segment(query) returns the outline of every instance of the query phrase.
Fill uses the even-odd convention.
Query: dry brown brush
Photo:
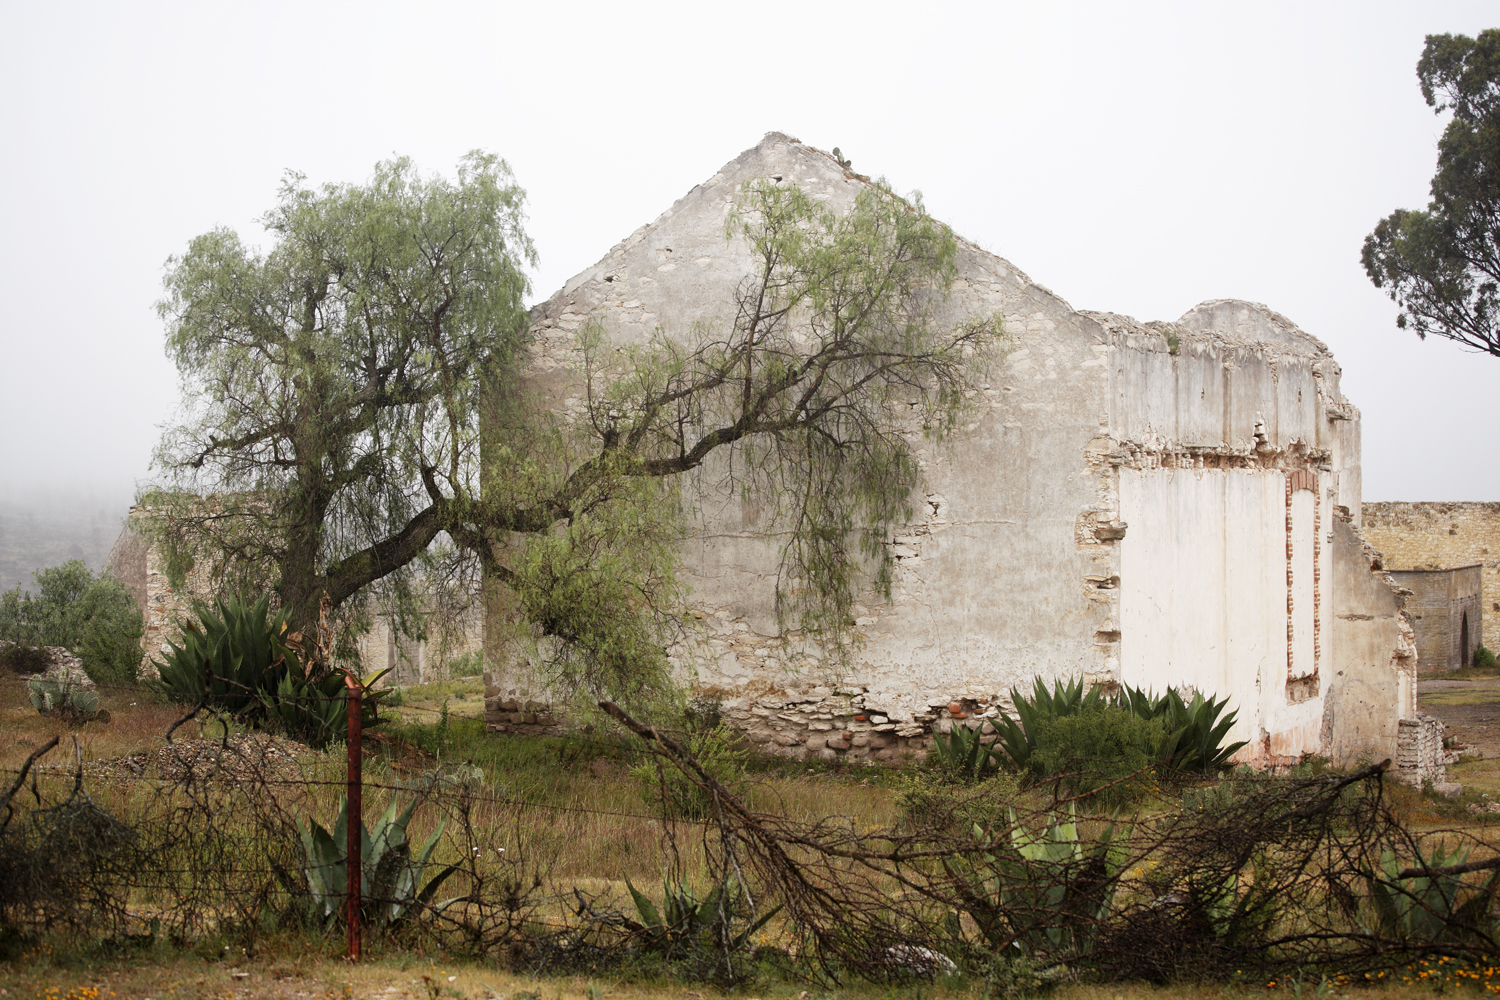
[[[760,907],[783,906],[793,950],[827,976],[888,980],[958,971],[993,975],[1000,966],[1026,964],[1043,978],[1079,975],[1112,980],[1226,979],[1297,972],[1330,975],[1398,967],[1426,954],[1476,960],[1496,953],[1496,892],[1500,863],[1493,846],[1461,830],[1418,833],[1392,808],[1384,793],[1389,761],[1350,773],[1291,778],[1242,774],[1187,788],[1180,803],[1144,803],[1134,811],[1090,812],[1077,801],[1020,797],[998,804],[955,792],[947,807],[896,829],[864,830],[845,819],[806,823],[751,810],[692,760],[674,740],[605,706],[713,794],[720,866],[752,886]]]
[[[847,816],[805,820],[750,805],[673,737],[604,706],[704,795],[706,819],[663,812],[619,818],[657,832],[661,885],[557,875],[560,845],[538,849],[546,825],[568,830],[572,818],[609,819],[600,805],[547,803],[513,797],[468,764],[405,777],[376,770],[366,784],[365,820],[385,850],[360,906],[373,941],[481,955],[515,968],[603,971],[646,961],[677,975],[733,983],[771,959],[805,975],[885,981],[950,974],[1156,980],[1343,974],[1397,967],[1432,954],[1470,960],[1496,954],[1496,894],[1500,860],[1493,845],[1463,831],[1417,832],[1388,800],[1385,765],[1302,778],[1239,774],[1190,786],[1181,794],[1108,811],[1002,781],[921,796],[904,821],[880,827]],[[250,944],[270,930],[296,928],[340,939],[339,853],[319,859],[309,837],[315,820],[333,833],[343,778],[338,762],[265,735],[188,740],[97,766],[53,739],[0,782],[0,926],[11,941],[66,928],[114,941],[234,939]],[[379,824],[396,813],[412,819],[397,835]]]

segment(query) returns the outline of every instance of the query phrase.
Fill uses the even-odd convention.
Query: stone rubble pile
[[[915,713],[911,719],[898,719],[882,709],[864,687],[840,691],[823,685],[805,689],[789,688],[764,694],[743,707],[727,710],[724,716],[750,740],[769,752],[798,758],[847,759],[887,762],[924,754],[932,746],[932,734],[949,732],[956,726],[976,728],[1000,712],[987,701],[967,698],[929,705],[926,711]]]

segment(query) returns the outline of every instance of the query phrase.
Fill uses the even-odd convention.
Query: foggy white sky
[[[1016,4],[443,3],[43,4],[3,0],[0,20],[0,498],[41,487],[86,486],[124,494],[147,475],[150,452],[178,397],[154,309],[165,259],[214,224],[229,224],[254,241],[283,169],[302,170],[312,182],[363,180],[381,157],[410,154],[424,170],[450,173],[462,152],[478,146],[506,156],[530,197],[530,230],[542,255],[531,300],[540,300],[771,129],[844,152],[859,170],[923,192],[933,213],[1079,307],[1171,320],[1205,298],[1262,300],[1331,345],[1344,370],[1344,390],[1364,413],[1365,499],[1500,500],[1500,450],[1491,395],[1500,361],[1394,329],[1394,306],[1369,284],[1357,260],[1363,236],[1394,207],[1425,207],[1441,123],[1422,102],[1413,71],[1426,34],[1500,27],[1494,3]]]

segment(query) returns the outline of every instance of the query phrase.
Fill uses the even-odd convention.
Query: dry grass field
[[[481,682],[476,677],[409,689],[391,724],[372,732],[366,747],[366,816],[461,764],[480,768],[484,789],[470,822],[487,845],[520,854],[554,902],[575,888],[594,896],[626,900],[626,883],[659,888],[669,867],[691,880],[703,871],[702,834],[694,823],[664,824],[631,771],[645,758],[638,746],[618,735],[539,741],[483,735]],[[0,998],[191,997],[395,997],[529,1000],[622,998],[693,998],[720,995],[715,987],[660,980],[648,974],[534,977],[432,952],[430,948],[376,940],[357,967],[343,962],[341,938],[276,930],[237,955],[208,942],[153,943],[124,955],[63,936],[30,945],[0,969]],[[124,814],[149,800],[152,753],[165,747],[165,734],[182,712],[139,689],[103,692],[110,721],[70,728],[29,708],[22,679],[0,675],[0,769],[13,773],[32,751],[57,735],[62,743],[44,759],[43,782],[70,781],[80,756],[89,793],[100,805]],[[1488,840],[1498,816],[1481,812],[1491,796],[1500,800],[1500,677],[1480,677],[1425,685],[1420,703],[1479,755],[1450,770],[1467,788],[1461,800],[1449,801],[1394,787],[1388,794],[1418,828],[1466,829]],[[902,775],[869,768],[816,768],[770,763],[750,768],[743,795],[755,809],[806,821],[836,817],[853,828],[888,827],[900,822]],[[1437,967],[1416,967],[1368,983],[1306,982],[1055,987],[1054,997],[1205,997],[1277,994],[1387,997],[1500,991],[1500,972],[1477,980]],[[854,982],[835,988],[783,974],[754,978],[733,995],[770,999],[882,996],[980,997],[986,984],[964,978],[886,988]],[[342,747],[324,753],[297,750],[297,781],[287,783],[289,804],[328,825],[337,809],[343,770]],[[222,736],[218,724],[193,721],[176,730],[176,741],[209,741]],[[438,823],[436,810],[423,810],[413,819],[413,839],[425,839]],[[122,770],[131,760],[148,764],[142,776]],[[565,915],[542,908],[536,916],[543,921]]]

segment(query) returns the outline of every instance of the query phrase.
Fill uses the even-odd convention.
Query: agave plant
[[[1387,848],[1382,852],[1380,872],[1366,871],[1365,878],[1369,892],[1366,925],[1370,932],[1413,943],[1432,944],[1475,938],[1477,930],[1488,934],[1492,925],[1489,911],[1494,902],[1500,870],[1495,870],[1479,885],[1466,885],[1462,874],[1438,874],[1402,879],[1398,877],[1402,867],[1393,850]],[[1424,859],[1418,846],[1416,866],[1431,870],[1463,865],[1468,861],[1468,847],[1459,846],[1449,855],[1440,841]]]
[[[240,720],[250,722],[264,716],[263,691],[274,690],[293,665],[301,672],[300,661],[282,639],[286,629],[286,611],[269,614],[269,594],[250,605],[236,596],[218,601],[215,609],[201,603],[195,607],[194,619],[184,621],[181,646],[169,642],[170,652],[156,662],[160,688],[175,701],[189,705],[201,701]]]
[[[450,899],[436,904],[431,902],[438,888],[459,869],[454,865],[432,865],[430,858],[445,829],[446,817],[428,841],[413,855],[406,829],[417,804],[415,799],[402,809],[394,798],[371,828],[360,822],[361,862],[361,909],[366,916],[386,925],[398,924],[426,905],[440,910],[454,902]],[[345,915],[347,884],[347,844],[348,822],[347,799],[343,800],[331,833],[310,817],[306,827],[299,827],[304,854],[304,869],[314,903],[322,919],[332,924]],[[428,867],[438,868],[435,874],[423,882]]]
[[[309,670],[297,634],[289,632],[286,610],[271,614],[268,594],[251,605],[235,596],[219,601],[214,609],[198,604],[194,620],[185,621],[181,646],[170,644],[170,652],[157,662],[160,688],[174,700],[186,704],[202,702],[244,724],[255,726],[271,723],[293,737],[320,749],[348,733],[345,674],[324,668]],[[359,679],[366,692],[361,719],[366,727],[377,725],[380,693],[370,687],[390,670],[384,669]]]
[[[300,670],[293,669],[282,675],[274,688],[258,691],[265,719],[278,725],[289,735],[317,749],[324,749],[331,741],[344,738],[348,731],[347,682],[343,673],[329,672],[319,677],[305,677]],[[372,686],[392,668],[385,668],[358,679],[364,693],[361,705],[361,724],[366,728],[379,724],[378,710],[381,691],[372,690]]]
[[[1036,834],[1026,829],[1011,811],[1009,834],[993,839],[976,859],[951,858],[942,862],[959,888],[960,897],[973,924],[991,947],[1011,946],[1058,961],[1090,952],[1101,922],[1110,910],[1116,891],[1123,843],[1129,836],[1129,828],[1109,824],[1094,839],[1083,838],[1071,804],[1066,818],[1050,815],[1046,827]],[[949,921],[950,932],[963,938],[963,922],[955,913]],[[975,835],[984,843],[989,835],[976,828]]]
[[[965,783],[981,782],[999,772],[999,753],[991,743],[985,743],[981,730],[964,727],[955,727],[950,734],[937,734],[934,739],[933,749],[934,753],[933,761],[942,772]]]
[[[734,953],[742,949],[754,934],[781,910],[779,906],[755,920],[736,933],[731,929],[738,908],[736,894],[727,879],[716,885],[700,901],[693,890],[683,882],[663,882],[663,905],[661,909],[627,880],[626,884],[640,916],[640,922],[636,928],[642,936],[647,949],[658,952],[669,958],[683,956],[695,950],[706,948]]]
[[[1114,702],[1144,719],[1162,718],[1170,735],[1163,746],[1161,762],[1167,768],[1182,772],[1214,773],[1230,766],[1230,759],[1246,742],[1222,743],[1237,719],[1237,711],[1224,712],[1229,699],[1205,698],[1201,692],[1195,693],[1191,702],[1185,702],[1177,691],[1169,689],[1161,696],[1126,685]]]
[[[1216,699],[1197,692],[1189,703],[1171,688],[1162,696],[1126,685],[1118,696],[1107,700],[1096,687],[1085,692],[1081,678],[1054,682],[1051,689],[1038,677],[1030,699],[1011,689],[1017,719],[1001,716],[990,723],[997,736],[995,744],[1022,772],[1031,768],[1039,722],[1045,718],[1079,715],[1102,710],[1107,705],[1118,706],[1145,720],[1161,719],[1168,734],[1161,753],[1160,764],[1167,769],[1182,772],[1214,773],[1230,766],[1230,759],[1246,742],[1222,743],[1237,720],[1237,711],[1225,712],[1229,699]]]
[[[991,721],[991,727],[998,737],[994,744],[1005,753],[1019,770],[1028,771],[1036,745],[1037,722],[1044,717],[1070,716],[1101,708],[1106,703],[1097,688],[1085,689],[1081,677],[1066,681],[1056,680],[1051,691],[1040,677],[1034,679],[1033,693],[1029,700],[1013,687],[1010,694],[1019,720],[1002,715]]]

